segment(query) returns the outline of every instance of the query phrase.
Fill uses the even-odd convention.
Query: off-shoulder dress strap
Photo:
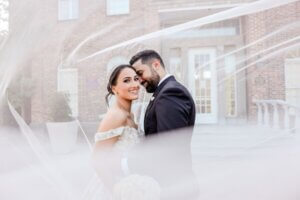
[[[125,127],[120,127],[118,128],[102,132],[97,132],[95,135],[95,142],[106,140],[114,137],[122,135],[123,131],[124,131]]]

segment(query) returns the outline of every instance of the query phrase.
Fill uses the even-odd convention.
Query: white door
[[[216,65],[214,61],[216,56],[216,50],[213,48],[199,48],[189,50],[189,83],[189,88],[192,95],[195,101],[196,107],[196,123],[201,124],[212,124],[217,123],[217,118],[218,120],[217,114],[218,110],[217,103],[217,82]]]

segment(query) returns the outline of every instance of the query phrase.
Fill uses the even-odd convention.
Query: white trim
[[[237,34],[237,32],[236,27],[222,27],[218,28],[214,28],[197,30],[189,30],[182,32],[181,32],[174,34],[169,35],[167,38],[173,39],[177,39],[194,38],[202,38],[224,36],[236,36]]]
[[[236,57],[234,55],[230,55],[224,58],[226,59],[224,59],[225,65],[225,74],[226,76],[236,71]],[[235,95],[234,99],[235,103],[235,114],[230,116],[227,115],[227,110],[226,113],[226,117],[237,117],[237,113],[238,105],[237,107],[238,102],[237,95],[237,75],[235,74],[231,76],[235,77],[234,78],[234,91]],[[231,63],[234,67],[233,71],[228,71],[230,72],[226,73],[226,68],[228,63],[225,62],[229,62],[232,61],[232,63]],[[234,60],[228,60],[228,58],[232,58]],[[224,106],[227,107],[227,106],[228,105]],[[226,101],[225,104],[227,103]],[[226,94],[226,91],[225,92]],[[225,109],[226,111],[226,108]]]
[[[201,10],[214,9],[227,8],[231,8],[235,7],[242,6],[249,4],[250,3],[242,3],[238,4],[223,4],[217,5],[201,6],[190,7],[180,8],[174,8],[164,9],[160,9],[159,8],[158,13],[164,13],[173,12],[184,11]]]
[[[299,64],[300,62],[300,58],[289,58],[285,59],[285,64]]]

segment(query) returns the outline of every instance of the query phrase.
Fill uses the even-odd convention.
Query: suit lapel
[[[146,116],[149,110],[150,110],[154,103],[156,99],[156,98],[161,90],[166,84],[168,82],[171,80],[175,80],[174,76],[171,76],[169,77],[160,84],[155,91],[151,98],[146,110],[145,115]]]

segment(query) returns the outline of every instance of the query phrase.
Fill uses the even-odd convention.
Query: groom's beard
[[[148,93],[152,93],[155,92],[156,88],[157,89],[158,84],[160,80],[160,78],[158,74],[153,69],[152,74],[152,76],[150,80],[143,81],[145,82],[141,84],[145,87],[145,88]]]

